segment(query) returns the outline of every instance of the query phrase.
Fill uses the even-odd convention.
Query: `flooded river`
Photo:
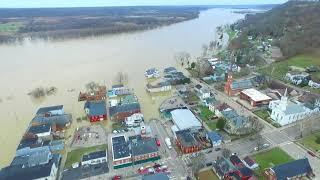
[[[146,82],[143,74],[147,68],[154,67],[161,69],[167,66],[176,66],[177,64],[174,59],[174,54],[181,51],[189,52],[193,57],[200,56],[202,44],[208,44],[215,36],[215,28],[220,25],[230,23],[244,17],[242,14],[234,14],[229,10],[214,9],[201,12],[199,19],[192,20],[153,30],[139,32],[62,41],[27,41],[19,45],[0,45],[0,81],[1,85],[0,92],[0,160],[0,167],[8,165],[14,156],[16,147],[38,107],[42,106],[64,104],[66,112],[72,113],[75,119],[84,115],[83,104],[76,101],[79,91],[83,89],[86,83],[93,81],[110,86],[116,81],[118,72],[124,72],[128,78],[128,86],[133,87],[139,99],[146,119],[157,117],[157,109],[161,97],[151,97],[147,95],[144,89]],[[54,86],[58,88],[56,95],[48,97],[39,102],[34,102],[27,93],[40,86],[45,87]],[[75,88],[73,92],[67,91]]]

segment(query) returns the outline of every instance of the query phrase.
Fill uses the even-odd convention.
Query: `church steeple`
[[[280,104],[280,108],[283,110],[287,109],[286,108],[288,103],[287,91],[287,87],[284,94],[281,98]]]

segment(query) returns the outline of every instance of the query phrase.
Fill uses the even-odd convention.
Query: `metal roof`
[[[88,108],[89,110],[89,116],[95,116],[102,115],[106,115],[106,105],[105,101],[101,101],[95,102],[91,101],[87,101],[85,104],[85,109]]]
[[[84,155],[83,154],[82,161],[82,162],[85,161],[93,160],[95,159],[102,158],[106,158],[107,156],[105,149],[104,151],[100,151],[94,152]]]
[[[277,179],[285,179],[297,176],[303,174],[312,172],[312,169],[307,158],[303,159],[296,160],[285,164],[283,164],[270,168],[275,172]]]
[[[207,133],[208,136],[211,141],[214,142],[221,140],[222,140],[222,138],[218,133],[214,131],[211,131]]]
[[[246,89],[241,92],[246,95],[252,99],[252,100],[257,102],[261,101],[272,100],[272,98],[266,95],[255,89],[251,88],[250,89]]]
[[[35,126],[31,126],[27,132],[31,133],[36,134],[48,132],[52,131],[51,130],[51,125],[49,124],[43,124],[41,125]]]
[[[43,115],[38,115],[33,118],[32,121],[35,122],[43,124],[52,124],[50,125],[54,124],[62,126],[66,126],[65,125],[71,122],[72,116],[69,114],[62,114],[64,115],[59,115],[49,116],[47,117]]]
[[[112,137],[112,145],[113,159],[119,159],[131,156],[129,146],[127,141],[126,143],[125,136],[118,136],[116,137]]]
[[[231,87],[233,89],[248,89],[253,87],[253,85],[251,81],[252,80],[244,79],[246,80],[236,81],[232,82]]]
[[[130,143],[131,147],[132,156],[137,156],[146,154],[151,153],[157,152],[158,151],[158,147],[156,144],[156,139],[154,138],[148,138],[144,139],[140,137],[142,136],[137,135],[139,136],[133,136],[129,138]]]
[[[47,112],[58,110],[62,110],[63,109],[63,105],[59,105],[55,106],[43,107],[39,109],[38,110],[36,113],[37,115],[42,114],[49,113]]]
[[[178,128],[179,130],[183,130],[193,128],[197,128],[202,127],[202,125],[201,123],[193,113],[188,109],[178,109],[171,111],[172,119],[174,123]]]
[[[134,103],[130,104],[124,104],[116,106],[110,107],[109,110],[110,116],[113,116],[119,113],[125,112],[129,112],[137,110],[140,110],[140,104],[138,103]]]

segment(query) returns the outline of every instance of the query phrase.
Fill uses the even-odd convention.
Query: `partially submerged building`
[[[102,121],[107,119],[107,114],[106,105],[105,101],[87,101],[84,106],[85,111],[90,122],[97,122]]]
[[[107,162],[107,154],[105,150],[103,151],[98,151],[83,155],[81,161],[81,165],[91,165],[105,163]]]
[[[59,115],[63,115],[64,113],[63,105],[58,105],[56,106],[51,106],[39,108],[36,113],[36,115],[44,115],[48,116]]]

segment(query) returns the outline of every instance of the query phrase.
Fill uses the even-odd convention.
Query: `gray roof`
[[[129,138],[131,147],[132,155],[134,156],[145,155],[143,154],[153,153],[158,151],[158,147],[156,144],[156,139],[154,138],[142,139],[141,136],[133,136]]]
[[[41,139],[37,137],[33,138],[22,139],[19,144],[17,150],[28,147],[35,147],[42,146],[43,144],[43,143],[42,139]]]
[[[176,133],[177,139],[179,139],[180,140],[182,145],[185,147],[197,146],[198,144],[198,143],[194,136],[189,129],[187,130],[177,131]]]
[[[43,115],[38,115],[34,117],[32,121],[35,122],[43,124],[51,124],[49,125],[55,124],[60,126],[64,126],[69,123],[71,122],[72,116],[69,114],[62,114],[64,115],[59,115],[49,116],[47,117]]]
[[[127,143],[124,136],[119,136],[117,137],[112,137],[112,141],[113,155],[114,159],[118,159],[130,156],[130,151],[128,141]]]
[[[285,111],[283,112],[287,115],[292,114],[295,114],[305,112],[305,110],[302,105],[297,104],[289,102],[289,104],[287,106]]]
[[[31,126],[28,130],[27,132],[35,134],[43,133],[48,132],[51,130],[51,125],[49,124],[43,124],[41,125],[35,126]]]
[[[131,104],[124,104],[117,106],[110,107],[109,112],[109,113],[111,117],[117,115],[118,113],[125,112],[129,112],[137,110],[140,110],[140,104],[138,103],[133,103]]]
[[[242,116],[239,116],[229,119],[232,124],[234,124],[235,127],[239,128],[243,126],[249,122],[249,118]]]
[[[235,81],[231,84],[231,88],[234,89],[248,89],[253,87],[253,85],[251,81],[252,80],[246,79],[244,80],[239,81]]]
[[[89,116],[96,116],[105,115],[107,114],[106,109],[106,105],[105,101],[100,101],[96,102],[92,101],[87,101],[84,106],[85,109],[89,109]]]
[[[30,167],[34,166],[48,163],[51,158],[52,160],[52,155],[50,150],[48,146],[44,146],[46,147],[43,147],[31,149],[20,155],[15,157],[12,162],[11,165],[21,165],[25,167]]]
[[[179,130],[183,130],[193,128],[203,127],[201,123],[195,115],[188,109],[177,109],[172,111],[171,110],[172,119],[174,123],[178,128]]]
[[[104,158],[108,155],[106,155],[106,151],[104,150],[105,151],[100,151],[94,152],[84,155],[83,154],[82,161],[86,161],[100,158]]]
[[[58,110],[62,110],[63,109],[63,105],[59,105],[57,106],[43,107],[38,109],[38,111],[36,113],[37,115],[42,114],[49,113],[47,112]]]
[[[228,111],[223,111],[222,114],[226,119],[229,119],[239,116],[236,112],[235,110],[232,110]]]

